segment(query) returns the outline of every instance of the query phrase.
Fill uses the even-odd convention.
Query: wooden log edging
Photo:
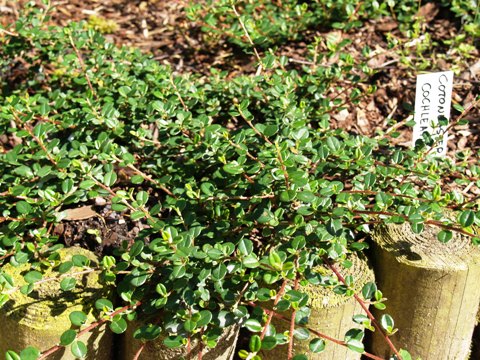
[[[104,285],[100,283],[99,273],[94,272],[78,275],[72,275],[77,281],[76,287],[70,291],[65,292],[60,289],[60,280],[58,272],[49,268],[44,273],[44,279],[58,277],[54,280],[35,284],[34,290],[29,295],[24,295],[19,291],[12,292],[8,301],[0,310],[0,352],[2,360],[7,349],[19,352],[29,346],[35,346],[41,350],[45,350],[59,343],[60,335],[71,327],[69,315],[72,311],[82,311],[88,315],[87,322],[94,322],[95,318],[92,311],[95,307],[95,302],[98,298],[106,295]],[[88,348],[87,359],[96,360],[110,360],[113,340],[111,332],[105,330],[106,324],[89,333],[85,333],[78,339],[84,342]],[[21,286],[26,284],[23,277],[25,273],[31,270],[31,263],[25,263],[17,267],[7,264],[2,267],[2,271],[12,277],[16,286]],[[98,263],[97,257],[90,251],[77,247],[70,247],[58,251],[61,261],[68,261],[75,255],[84,255],[94,263]],[[76,359],[68,348],[64,348],[50,355],[49,359],[71,360]]]
[[[471,238],[456,232],[448,243],[441,243],[437,238],[439,228],[427,226],[422,234],[414,234],[408,224],[396,225],[390,224],[377,227],[372,234],[374,242],[374,267],[378,286],[388,300],[386,312],[393,317],[398,332],[390,338],[397,347],[407,349],[414,358],[420,357],[424,360],[468,360],[472,335],[476,320],[477,311],[480,300],[480,250],[471,244]],[[381,337],[377,334],[373,336],[372,353],[386,357],[392,354]],[[379,319],[384,312],[374,311],[375,318]]]
[[[352,317],[356,314],[365,314],[361,307],[354,298],[336,294],[328,287],[308,284],[300,289],[309,295],[309,301],[308,306],[312,309],[307,326],[333,338],[343,340],[347,331],[352,328],[360,328],[361,326],[353,322]],[[294,340],[294,354],[306,354],[310,360],[357,360],[361,359],[361,354],[348,349],[347,347],[326,341],[326,349],[320,353],[312,353],[309,348],[311,337],[307,340],[301,341]],[[355,280],[354,291],[360,293],[362,288],[365,283],[374,281],[374,272],[363,255],[349,258],[353,265],[349,268],[342,271],[344,276],[352,275]],[[259,352],[263,360],[278,360],[287,358],[288,344],[278,345],[272,350]],[[289,324],[275,317],[271,320],[278,334],[289,330]],[[319,271],[326,275],[335,276],[331,270],[322,267]],[[285,315],[290,318],[291,311]]]

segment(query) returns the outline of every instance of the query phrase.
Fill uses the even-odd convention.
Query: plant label
[[[445,156],[447,149],[447,126],[450,115],[450,111],[453,82],[453,71],[440,72],[417,75],[414,119],[415,123],[413,131],[413,146],[418,139],[422,139],[424,134],[428,133],[434,142],[431,154],[438,156]]]

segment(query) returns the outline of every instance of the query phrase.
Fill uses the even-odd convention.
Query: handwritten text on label
[[[440,126],[437,118],[443,117],[448,120],[450,116],[451,97],[453,81],[453,71],[440,72],[418,75],[417,77],[414,119],[415,123],[413,131],[413,145],[419,139],[421,139],[424,133],[430,134],[435,143],[431,153],[440,156],[445,156],[447,149],[447,137],[446,126]]]

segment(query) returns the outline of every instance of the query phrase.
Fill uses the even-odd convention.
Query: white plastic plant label
[[[434,145],[430,153],[437,156],[445,156],[447,149],[447,133],[445,124],[439,124],[439,118],[449,120],[453,82],[453,71],[446,71],[444,72],[439,72],[419,75],[417,76],[414,119],[415,123],[413,131],[413,146],[418,139],[421,139],[424,133],[428,133],[434,141]]]

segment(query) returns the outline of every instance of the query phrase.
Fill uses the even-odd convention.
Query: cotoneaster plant
[[[479,186],[480,168],[467,153],[458,154],[456,161],[425,156],[434,140],[426,137],[412,149],[389,145],[389,132],[370,138],[330,127],[329,116],[347,103],[356,103],[364,94],[370,71],[339,50],[339,61],[331,65],[291,69],[287,59],[270,55],[259,57],[259,73],[229,79],[226,73],[215,71],[208,78],[186,73],[179,75],[135,49],[115,47],[93,30],[75,22],[63,28],[48,26],[45,11],[33,9],[10,29],[1,33],[0,67],[2,75],[0,130],[3,135],[0,151],[0,256],[3,264],[21,265],[29,262],[34,270],[23,275],[28,285],[19,289],[10,276],[0,272],[0,303],[7,303],[11,289],[31,293],[38,281],[51,281],[42,274],[54,266],[64,274],[71,270],[97,272],[120,299],[114,307],[112,297],[97,300],[97,322],[108,322],[112,332],[123,333],[132,319],[149,319],[152,314],[162,313],[162,320],[137,329],[135,337],[148,341],[163,335],[167,347],[183,347],[194,338],[213,348],[225,327],[238,323],[252,332],[249,348],[240,352],[241,358],[258,359],[263,340],[259,335],[269,324],[267,302],[282,298],[283,309],[308,314],[307,295],[299,290],[300,284],[322,284],[333,292],[385,309],[384,298],[374,283],[360,284],[365,291],[354,293],[355,278],[342,278],[342,269],[351,266],[351,256],[369,247],[363,236],[376,224],[409,222],[414,232],[421,233],[426,224],[440,228],[439,241],[449,241],[456,230],[478,242],[472,227],[480,224],[478,199],[471,190]],[[106,200],[113,211],[130,225],[141,228],[135,238],[125,239],[114,248],[104,251],[97,266],[78,256],[71,264],[62,262],[58,253],[67,243],[54,230],[70,209],[93,204],[100,198]],[[63,334],[60,347],[69,347],[76,356],[86,356],[75,330]],[[374,359],[360,344],[365,330],[353,329],[343,345]],[[10,358],[43,358],[53,349],[30,349],[21,355],[9,351]],[[305,325],[295,325],[314,335],[310,348],[315,352],[324,349],[322,335]],[[294,337],[268,337],[269,349]],[[386,314],[383,331],[387,335],[394,331],[392,319]],[[377,320],[361,318],[360,324],[370,329],[379,326]],[[82,325],[86,315],[77,312],[71,317],[73,325]],[[340,276],[329,276],[311,270],[326,266]],[[75,281],[61,281],[61,291],[70,291]],[[394,349],[401,358],[408,359],[407,351]],[[90,235],[100,242],[98,231],[90,229]],[[457,215],[446,217],[445,208]],[[348,81],[349,88],[335,88]],[[463,121],[467,108],[456,121]]]

